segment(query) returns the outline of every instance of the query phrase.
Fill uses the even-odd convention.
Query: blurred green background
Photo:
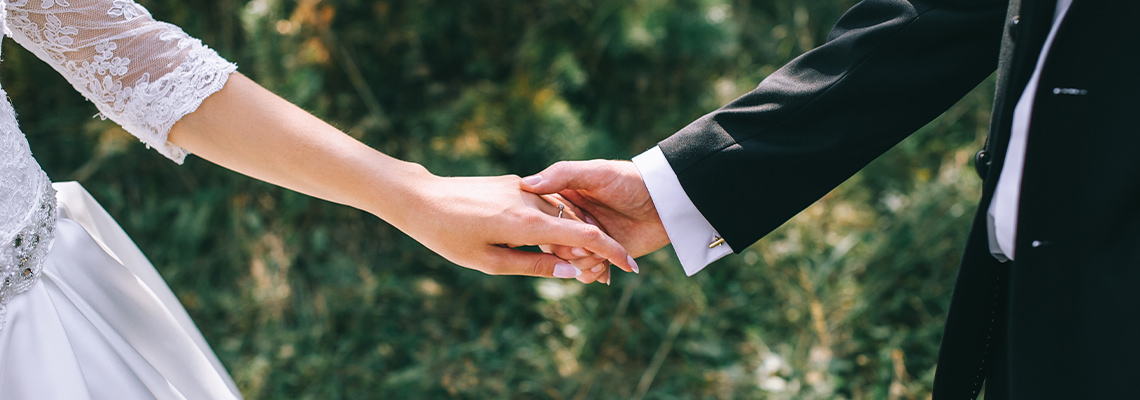
[[[929,397],[936,354],[959,256],[980,189],[970,160],[983,141],[993,89],[989,79],[947,112],[800,215],[740,255],[727,257],[688,279],[669,248],[642,258],[642,275],[614,274],[612,286],[530,278],[486,276],[451,264],[371,215],[250,180],[193,157],[181,168],[147,149],[111,122],[91,117],[98,112],[45,64],[6,39],[0,72],[35,154],[54,180],[79,180],[127,230],[168,281],[249,399],[421,398],[500,399],[923,399]],[[383,152],[423,164],[438,175],[530,174],[562,159],[629,158],[749,89],[788,60],[822,42],[832,24],[855,0],[534,0],[402,0],[140,0],[157,18],[177,24],[236,63],[244,74]]]

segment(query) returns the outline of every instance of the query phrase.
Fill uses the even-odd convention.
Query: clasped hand
[[[610,264],[628,272],[640,272],[633,259],[665,246],[670,242],[645,185],[633,162],[595,160],[556,163],[538,174],[522,179],[516,176],[468,178],[433,178],[421,188],[427,200],[416,202],[410,214],[424,217],[405,232],[456,264],[491,274],[523,275],[544,277],[575,278],[585,283],[599,282],[610,283]],[[520,251],[512,247],[538,245],[549,254]],[[565,207],[559,219],[559,204]]]
[[[599,228],[623,246],[629,256],[636,258],[661,248],[668,244],[669,240],[653,202],[639,172],[631,161],[592,160],[588,161],[566,161],[555,163],[543,171],[520,181],[521,189],[538,195],[553,196],[567,204],[568,208],[587,222]],[[610,275],[606,257],[585,255],[571,247],[563,245],[549,245],[542,248],[580,268],[584,273],[577,278],[586,284],[598,280],[608,284]]]
[[[582,274],[581,266],[589,259],[596,259],[594,265],[604,260],[628,272],[637,271],[634,260],[617,241],[605,234],[600,227],[583,222],[573,210],[578,209],[557,195],[539,195],[520,191],[520,178],[516,176],[448,178],[431,176],[419,180],[417,200],[407,203],[408,211],[400,214],[406,218],[393,218],[391,222],[413,238],[454,263],[492,275],[521,275],[541,277],[578,278],[586,282],[598,280],[599,273]],[[559,256],[519,250],[514,247],[555,244]],[[565,207],[560,213],[559,204]]]

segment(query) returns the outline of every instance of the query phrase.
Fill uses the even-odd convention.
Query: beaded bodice
[[[62,74],[82,94],[96,105],[102,117],[112,119],[149,146],[177,162],[185,158],[187,152],[167,141],[167,136],[174,123],[197,108],[206,97],[221,89],[236,67],[175,26],[155,21],[146,9],[130,0],[0,0],[0,30]],[[5,92],[0,88],[0,329],[4,328],[4,309],[10,299],[31,287],[40,277],[43,261],[51,247],[56,221],[56,199],[48,178],[33,157],[26,139],[19,129],[15,111]]]
[[[14,111],[4,91],[0,88],[0,329],[3,325],[6,304],[10,298],[28,289],[38,278],[44,257],[54,236],[55,216],[54,192],[46,175],[32,157],[26,141],[18,129]]]

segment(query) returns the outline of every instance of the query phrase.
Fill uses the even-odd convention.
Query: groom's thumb
[[[588,189],[596,183],[592,176],[596,168],[591,168],[592,161],[561,161],[554,164],[537,174],[521,179],[520,184],[520,189],[537,194],[552,194],[569,189],[573,190]]]

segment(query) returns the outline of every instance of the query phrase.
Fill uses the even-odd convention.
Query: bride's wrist
[[[430,193],[430,188],[435,182],[443,179],[433,174],[420,164],[398,161],[382,172],[383,178],[372,184],[366,189],[361,209],[371,213],[397,227],[402,227],[406,219],[411,218],[418,206],[423,204]]]

